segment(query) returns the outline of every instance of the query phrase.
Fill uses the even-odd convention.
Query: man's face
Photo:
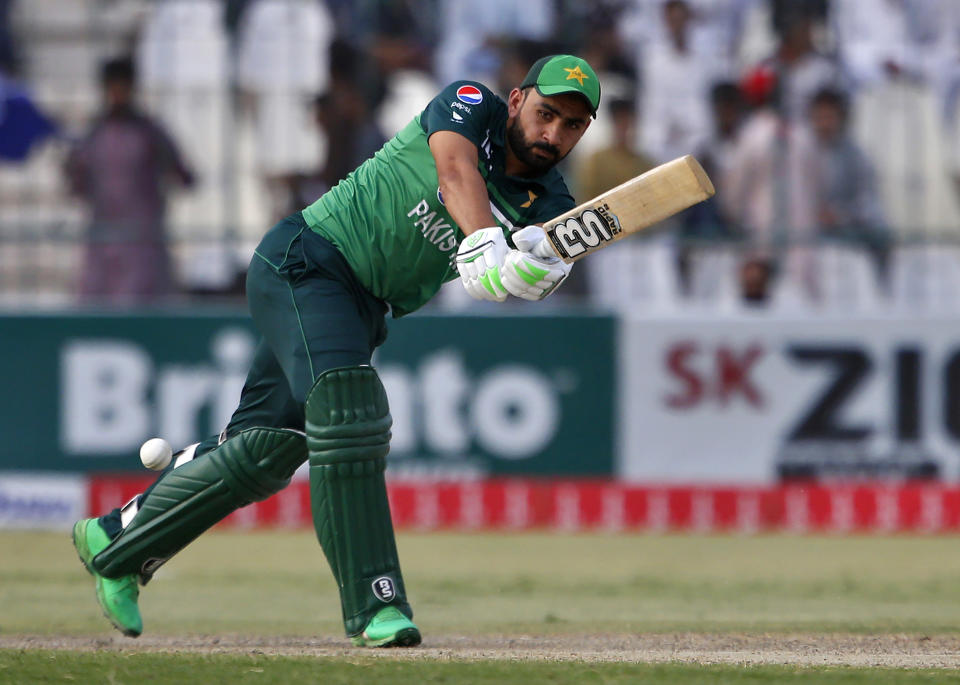
[[[111,110],[127,108],[132,102],[133,98],[133,84],[129,81],[125,79],[112,79],[104,83],[104,97],[107,108]]]
[[[515,89],[509,94],[508,102],[507,143],[517,159],[527,167],[531,175],[542,175],[565,157],[580,139],[590,124],[591,113],[584,98],[574,93],[566,93],[554,96],[541,96],[534,87],[523,90]]]
[[[685,34],[691,17],[690,9],[686,2],[673,1],[664,5],[664,18],[668,29],[672,35],[680,36]]]
[[[827,143],[835,141],[841,136],[844,126],[844,115],[839,107],[826,103],[817,103],[810,108],[810,120],[811,126],[817,138],[821,141]]]
[[[742,110],[739,103],[730,101],[722,101],[714,103],[714,118],[718,129],[724,133],[729,133],[736,129],[742,114]]]

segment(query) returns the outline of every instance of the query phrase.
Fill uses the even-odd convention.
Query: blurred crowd
[[[521,81],[530,64],[545,53],[572,52],[585,57],[601,75],[603,100],[598,120],[562,170],[580,202],[676,156],[694,153],[715,181],[717,197],[682,214],[649,238],[632,240],[587,259],[565,294],[617,309],[670,309],[687,302],[712,307],[761,307],[799,302],[866,308],[900,297],[905,303],[953,302],[960,275],[957,245],[960,146],[956,129],[960,83],[960,3],[955,0],[600,0],[583,4],[559,0],[85,0],[87,14],[103,18],[88,39],[110,34],[95,52],[101,99],[85,108],[56,95],[69,85],[52,86],[30,28],[68,0],[0,0],[0,166],[27,168],[31,155],[51,140],[61,143],[59,167],[65,191],[84,209],[83,247],[75,291],[90,301],[141,302],[186,292],[236,292],[242,282],[243,249],[277,218],[308,204],[366,159],[449,81],[473,78],[504,94]],[[187,245],[171,260],[171,245]],[[216,249],[202,247],[212,234]]]

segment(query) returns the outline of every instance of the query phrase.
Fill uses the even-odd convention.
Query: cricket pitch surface
[[[678,662],[696,664],[833,666],[904,668],[960,668],[960,637],[922,637],[902,635],[791,635],[703,634],[680,634],[523,636],[451,636],[425,639],[420,647],[408,649],[360,649],[347,646],[343,639],[255,638],[242,636],[144,637],[132,640],[118,636],[83,637],[71,636],[0,636],[0,649],[37,649],[131,653],[154,652],[212,654],[256,654],[288,656],[349,658],[359,656],[401,660],[456,660],[563,661],[645,663]]]

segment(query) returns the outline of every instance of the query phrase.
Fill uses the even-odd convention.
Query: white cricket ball
[[[143,465],[152,470],[164,470],[169,464],[172,457],[172,449],[170,444],[162,438],[152,438],[143,443],[140,449],[140,457]]]

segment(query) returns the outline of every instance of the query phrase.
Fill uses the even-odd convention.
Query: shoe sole
[[[367,647],[387,648],[394,647],[411,647],[419,645],[422,639],[419,630],[415,627],[409,627],[400,630],[392,636],[378,641],[371,640],[362,634],[351,639],[354,646]]]
[[[82,519],[74,525],[71,537],[73,545],[84,568],[96,581],[94,592],[97,603],[100,607],[103,615],[113,626],[125,636],[133,638],[137,638],[141,633],[129,629],[118,623],[105,608],[100,593],[100,587],[99,580],[96,573],[92,569],[90,564],[81,551],[81,547],[78,541],[78,535],[85,535],[80,529],[85,525],[87,519]],[[83,547],[87,547],[84,540]]]
[[[421,634],[417,628],[407,628],[400,631],[395,635],[393,644],[387,645],[382,646],[412,647],[421,644]]]

